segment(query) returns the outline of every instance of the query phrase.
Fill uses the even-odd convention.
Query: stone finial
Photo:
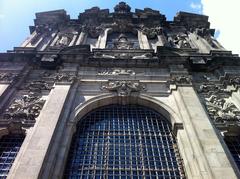
[[[129,13],[131,9],[131,7],[129,5],[124,2],[120,2],[119,4],[114,7],[114,11],[117,13]]]

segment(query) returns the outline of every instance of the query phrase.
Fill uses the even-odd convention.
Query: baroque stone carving
[[[105,89],[110,91],[117,92],[118,95],[121,96],[127,96],[131,94],[133,92],[137,92],[144,91],[146,90],[145,86],[138,81],[109,81],[107,85],[104,85],[100,88],[104,90]]]
[[[191,48],[191,46],[190,46],[187,34],[179,34],[177,35],[176,35],[173,41],[174,45],[179,48]]]
[[[75,74],[71,73],[60,73],[62,72],[56,73],[45,72],[42,74],[42,78],[45,79],[49,79],[56,82],[73,82],[76,76]]]
[[[31,39],[30,43],[33,45],[37,43],[40,39],[41,35],[43,38],[49,36],[53,30],[54,29],[49,26],[50,25],[45,25],[41,24],[43,25],[37,25],[36,28],[36,35]]]
[[[132,59],[150,59],[154,56],[150,53],[145,53],[145,54],[133,56]]]
[[[124,2],[120,2],[119,4],[114,7],[115,14],[116,13],[130,13],[131,7]]]
[[[196,30],[196,34],[203,38],[214,48],[218,48],[215,43],[214,44],[215,39],[213,39],[214,31],[214,29],[198,28]]]
[[[204,94],[209,96],[215,94],[220,94],[220,93],[225,95],[226,96],[230,96],[230,91],[226,89],[223,89],[225,88],[221,85],[211,84],[204,84],[200,85],[200,86],[198,90],[199,93],[204,93]]]
[[[215,95],[212,95],[210,98],[206,98],[206,106],[210,116],[216,124],[217,123],[223,123],[236,122],[240,122],[240,112],[234,104],[228,100],[221,98]]]
[[[188,76],[173,76],[170,81],[170,84],[174,84],[185,85],[183,84],[187,85],[185,84],[191,84],[191,80],[192,81],[190,77]]]
[[[117,49],[132,49],[134,44],[134,43],[128,41],[128,39],[126,35],[122,34],[120,34],[117,41],[114,42],[114,47]]]
[[[0,82],[11,82],[18,76],[16,74],[10,73],[0,73]]]
[[[143,26],[142,29],[142,33],[148,37],[149,39],[153,39],[157,37],[158,35],[162,35],[163,33],[163,31],[161,27],[150,28]]]
[[[28,91],[39,93],[43,90],[50,90],[53,88],[49,86],[49,84],[44,81],[38,80],[40,81],[33,81],[26,85],[24,88],[25,89],[30,90]]]
[[[101,25],[97,26],[97,25],[88,24],[90,25],[83,25],[82,27],[82,31],[86,33],[88,33],[89,36],[93,38],[98,38],[100,34],[102,34],[104,32],[105,28]]]
[[[41,97],[36,95],[32,93],[28,94],[30,95],[24,95],[19,99],[15,99],[11,105],[7,108],[3,115],[3,119],[7,120],[11,120],[20,121],[27,123],[31,123],[35,122],[35,120],[39,115],[42,108],[45,102],[45,100],[41,99]]]
[[[133,70],[122,69],[118,68],[120,69],[106,69],[102,71],[98,72],[98,75],[128,75],[132,76],[136,74],[135,73]]]

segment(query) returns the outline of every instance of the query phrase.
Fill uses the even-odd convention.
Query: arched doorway
[[[76,132],[73,136],[71,146],[69,152],[64,174],[64,178],[184,178],[183,169],[175,139],[172,132],[172,128],[170,122],[163,116],[161,114],[150,108],[134,104],[123,105],[119,104],[113,104],[94,109],[87,114],[78,122]]]

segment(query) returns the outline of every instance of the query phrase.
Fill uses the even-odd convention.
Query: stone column
[[[40,114],[34,127],[28,131],[28,135],[27,135],[11,170],[7,178],[14,179],[36,179],[39,177],[42,166],[46,156],[48,152],[48,149],[51,144],[52,137],[59,120],[64,109],[64,105],[68,95],[70,89],[70,85],[55,85],[54,89],[50,93],[46,102]]]
[[[78,39],[77,40],[76,45],[80,45],[84,44],[87,34],[85,32],[81,32]]]
[[[150,49],[150,46],[146,35],[145,35],[140,31],[138,31],[138,38],[141,50],[142,49]]]
[[[104,49],[106,46],[107,39],[108,33],[110,29],[111,28],[107,28],[107,30],[106,28],[102,34],[101,33],[98,39],[98,41],[96,47],[99,48]]]
[[[163,35],[158,35],[157,37],[158,39],[157,46],[166,46],[164,45],[168,43],[165,36]]]
[[[70,46],[74,46],[74,44],[77,38],[78,34],[78,32],[75,32],[73,37],[69,45]]]
[[[201,104],[197,95],[194,90],[191,86],[186,86],[184,87],[178,87],[177,91],[173,91],[173,95],[176,103],[179,109],[179,113],[183,121],[184,130],[179,130],[177,138],[182,158],[183,158],[184,164],[189,178],[232,178],[237,178],[220,142],[208,117],[205,110]]]
[[[213,49],[206,40],[199,36],[194,33],[190,33],[189,36],[189,38],[192,44],[194,44],[195,47],[199,49],[199,52],[204,53],[209,53],[211,49],[212,50]]]
[[[30,42],[37,34],[36,30],[28,37],[27,38],[20,46],[22,47],[26,47]]]
[[[57,35],[57,31],[54,32],[50,35],[43,38],[41,42],[40,47],[38,49],[41,51],[45,50],[47,47],[52,41],[56,36]]]

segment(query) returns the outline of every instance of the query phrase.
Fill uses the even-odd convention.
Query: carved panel
[[[142,29],[143,34],[147,36],[149,38],[147,39],[152,39],[157,38],[158,35],[162,35],[163,33],[163,31],[161,27],[148,28],[148,27],[143,26]]]
[[[172,76],[169,82],[170,84],[183,85],[188,85],[192,84],[192,80],[190,76],[186,76],[182,75],[183,76]]]
[[[209,98],[206,98],[206,107],[209,113],[209,115],[217,126],[220,124],[233,124],[237,122],[240,122],[240,112],[234,104],[228,99],[221,98],[215,95],[213,95]]]
[[[98,72],[98,75],[127,75],[131,76],[135,75],[135,72],[132,70],[130,70],[118,68],[119,69],[106,69]]]
[[[23,95],[22,97],[15,99],[14,100],[11,105],[7,108],[3,114],[3,120],[7,120],[20,121],[26,124],[34,124],[36,119],[39,115],[42,108],[45,102],[45,100],[41,99],[41,96],[37,96],[33,93],[28,94],[30,95]]]
[[[7,82],[9,83],[12,82],[15,78],[16,80],[17,74],[9,73],[5,72],[7,73],[5,73],[1,72],[0,75],[0,82]]]
[[[60,72],[52,73],[47,71],[42,74],[42,79],[45,80],[57,82],[73,82],[76,77],[76,74],[74,73],[68,72],[70,73],[64,72]]]
[[[102,85],[101,89],[104,90],[112,91],[113,92],[118,92],[116,93],[120,96],[128,96],[133,92],[137,92],[146,91],[146,87],[138,81],[127,81],[123,80],[125,81],[110,81],[106,84]]]
[[[231,100],[231,95],[232,91],[227,88],[223,85],[222,84],[206,83],[208,84],[204,84],[200,85],[199,89],[197,90],[203,100],[204,104],[209,115],[214,124],[219,130],[224,131],[228,131],[231,127],[235,126],[239,126],[240,122],[240,111],[237,107]]]

